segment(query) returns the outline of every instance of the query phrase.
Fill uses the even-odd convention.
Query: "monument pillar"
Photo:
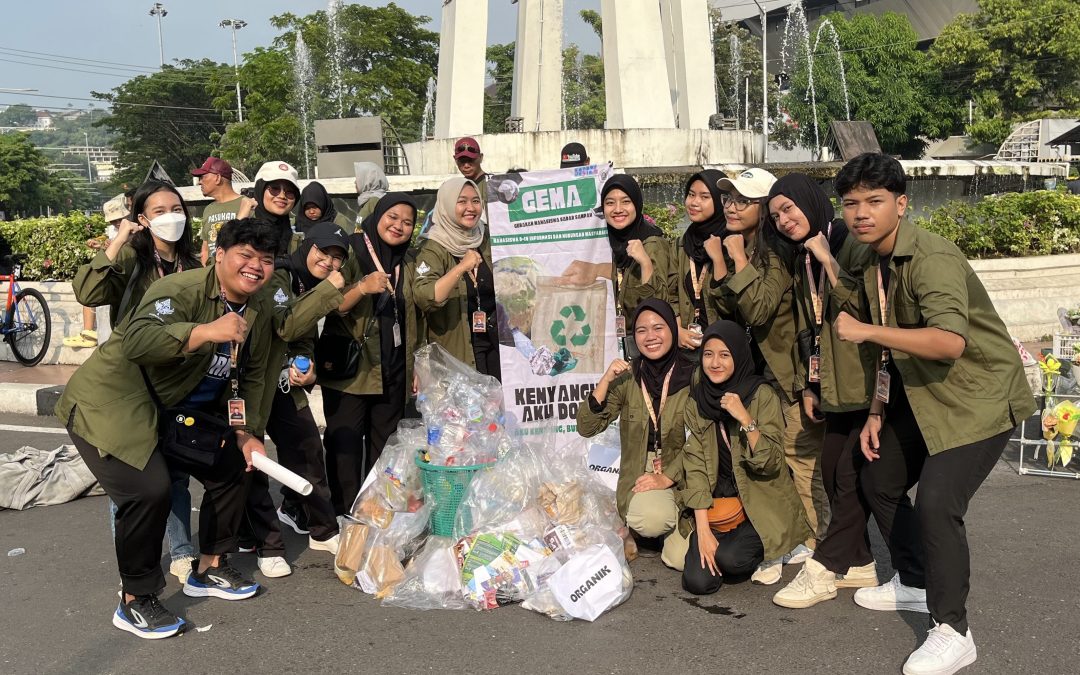
[[[671,91],[670,96],[676,118],[676,126],[681,129],[707,129],[710,116],[716,113],[716,94],[714,58],[707,0],[661,0],[662,29],[667,60],[667,69]]]
[[[519,0],[511,116],[523,118],[523,131],[556,131],[562,128],[562,66],[563,0]]]
[[[606,127],[610,129],[651,128],[675,128],[665,50],[660,5],[656,0],[602,0],[601,6],[603,25],[603,52],[607,117]]]
[[[484,86],[486,63],[488,0],[450,0],[443,4],[437,84],[434,138],[441,139],[483,133],[484,107]]]

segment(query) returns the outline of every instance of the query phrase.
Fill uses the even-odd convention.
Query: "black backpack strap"
[[[114,325],[118,325],[129,308],[128,306],[141,270],[140,262],[137,259],[131,275],[129,278],[120,303],[117,310],[117,315],[113,320]]]

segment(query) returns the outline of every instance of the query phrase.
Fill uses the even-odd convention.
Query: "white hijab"
[[[438,191],[435,208],[432,218],[432,226],[427,234],[428,238],[440,243],[453,257],[461,258],[467,250],[479,248],[483,240],[486,224],[480,219],[472,229],[465,229],[456,219],[456,206],[458,198],[466,185],[471,186],[480,194],[476,183],[463,177],[456,177],[448,180],[441,185]]]

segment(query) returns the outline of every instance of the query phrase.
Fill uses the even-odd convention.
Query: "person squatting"
[[[609,278],[616,298],[616,330],[628,359],[615,359],[576,409],[579,435],[593,437],[618,420],[622,452],[615,504],[640,546],[656,549],[690,594],[717,594],[725,583],[780,584],[784,565],[802,565],[796,576],[771,599],[782,608],[807,609],[853,587],[855,604],[870,610],[922,612],[931,616],[930,634],[902,666],[907,674],[954,673],[977,659],[965,609],[971,569],[963,517],[972,498],[993,467],[1016,426],[1036,409],[1017,353],[985,290],[957,246],[908,222],[904,168],[890,156],[868,153],[847,162],[835,179],[841,217],[817,181],[797,172],[778,178],[758,167],[731,178],[711,169],[692,175],[683,192],[690,227],[673,242],[645,216],[641,187],[629,175],[615,175],[601,188],[601,206],[611,248],[610,266],[573,261],[563,278],[571,286]],[[203,231],[205,267],[200,266],[187,209],[173,186],[152,182],[140,187],[111,244],[80,270],[74,288],[83,305],[111,307],[114,332],[72,378],[55,411],[111,500],[122,594],[112,624],[141,638],[169,638],[190,626],[157,599],[166,585],[160,559],[165,534],[185,595],[237,601],[254,596],[262,586],[229,564],[237,551],[254,551],[263,577],[287,576],[281,524],[307,535],[310,548],[337,554],[338,525],[401,419],[414,416],[413,354],[432,342],[477,371],[500,378],[497,313],[485,200],[487,178],[475,138],[454,144],[460,174],[439,187],[429,225],[413,245],[418,209],[410,195],[364,188],[360,222],[351,229],[317,182],[300,191],[296,170],[284,162],[267,162],[256,176],[254,198],[239,198],[226,186],[232,167],[210,160],[196,171],[229,210]],[[313,483],[310,496],[285,490],[276,509],[265,474],[251,470],[268,434],[281,463]],[[872,514],[887,544],[894,577],[879,580],[866,527]],[[189,478],[204,484],[196,553],[191,541]],[[319,383],[327,428],[321,439],[305,394]]]

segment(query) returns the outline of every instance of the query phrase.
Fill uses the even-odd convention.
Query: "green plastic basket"
[[[421,482],[426,500],[430,500],[433,505],[430,517],[431,531],[435,536],[453,536],[456,515],[468,487],[476,473],[493,465],[493,463],[465,466],[445,466],[426,463],[418,455],[414,461],[420,470]]]

